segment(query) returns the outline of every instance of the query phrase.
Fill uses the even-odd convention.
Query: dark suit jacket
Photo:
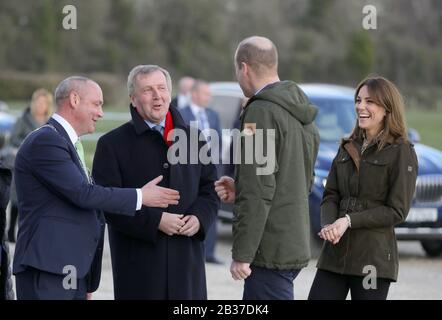
[[[115,299],[207,299],[203,242],[205,234],[215,219],[219,203],[214,187],[216,173],[214,165],[192,164],[170,164],[167,157],[168,147],[160,133],[151,129],[131,105],[132,120],[101,137],[98,142],[93,165],[93,175],[97,182],[107,186],[126,187],[138,187],[160,175],[165,176],[160,185],[178,190],[180,194],[179,204],[166,209],[143,207],[133,218],[114,215],[112,210],[108,210],[106,217],[108,226],[114,281]],[[163,211],[182,214],[192,214],[198,217],[201,227],[198,233],[191,237],[175,235],[169,236],[157,230]],[[175,108],[170,107],[175,129],[184,130],[189,138],[189,129]],[[205,142],[199,142],[197,147],[201,148]]]
[[[205,109],[209,124],[210,128],[216,130],[221,139],[221,133],[220,122],[218,114],[214,111],[211,109],[207,108]],[[197,121],[193,114],[190,106],[186,106],[180,110],[180,112],[186,124],[189,124],[191,120],[192,121]]]
[[[171,101],[170,105],[174,107],[174,108],[178,108],[178,96],[175,96]]]
[[[221,127],[219,117],[217,113],[213,110],[209,108],[205,109],[210,129],[216,130],[218,134],[219,138],[218,150],[219,154],[219,164],[216,165],[218,178],[223,174],[222,170],[223,170],[221,163],[222,158],[222,138]],[[179,110],[182,116],[185,123],[189,125],[191,121],[197,121],[192,111],[190,106],[187,106]]]
[[[106,188],[89,183],[76,151],[63,127],[55,119],[50,119],[46,125],[34,131],[26,138],[17,154],[14,172],[18,198],[19,220],[19,230],[13,266],[14,275],[23,271],[29,266],[50,273],[63,275],[63,268],[68,265],[73,265],[76,269],[78,278],[83,278],[89,273],[89,293],[97,289],[100,279],[104,221],[101,212],[95,210],[109,210],[123,214],[134,215],[137,196],[135,189]]]

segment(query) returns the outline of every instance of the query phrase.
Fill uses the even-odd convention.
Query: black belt
[[[384,203],[380,201],[359,199],[354,197],[347,197],[349,198],[345,198],[340,201],[340,210],[342,210],[346,212],[357,212],[362,211],[366,209],[372,208],[383,205]]]

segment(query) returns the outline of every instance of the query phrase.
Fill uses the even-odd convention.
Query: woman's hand
[[[320,238],[329,241],[334,245],[338,243],[340,239],[345,232],[349,226],[349,223],[347,218],[343,217],[336,220],[333,224],[324,226],[318,234]]]

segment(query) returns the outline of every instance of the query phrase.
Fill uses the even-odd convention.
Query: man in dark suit
[[[108,225],[114,284],[115,299],[207,299],[203,241],[216,216],[219,203],[213,185],[216,178],[216,170],[214,164],[189,163],[190,151],[189,143],[196,143],[196,152],[205,146],[205,141],[190,141],[190,128],[184,122],[178,111],[170,105],[171,80],[168,72],[162,68],[152,65],[142,65],[133,68],[128,77],[128,89],[131,103],[130,108],[132,120],[101,137],[98,142],[93,165],[93,175],[97,182],[111,187],[139,186],[143,180],[160,174],[165,177],[160,184],[180,191],[180,203],[165,210],[157,208],[144,208],[133,217],[115,215],[112,209],[106,211],[106,220]],[[188,161],[175,162],[174,153],[168,154],[175,146],[184,144],[186,156]],[[184,133],[184,139],[173,142],[164,138],[176,132]]]
[[[178,92],[177,96],[172,99],[171,104],[174,108],[181,109],[185,107],[189,104],[189,98],[190,92],[195,80],[192,77],[186,76],[180,79],[178,83]]]
[[[218,136],[218,140],[217,143],[212,143],[216,141],[211,141],[212,137],[208,136],[207,139],[212,148],[217,147],[218,148],[217,153],[220,160],[221,152],[221,132],[219,116],[214,110],[208,108],[211,98],[211,93],[209,84],[207,82],[196,79],[190,91],[190,104],[179,110],[184,120],[188,124],[195,124],[203,133],[210,129],[215,130]],[[222,262],[216,257],[215,252],[217,237],[217,227],[215,222],[207,234],[205,242],[205,256],[206,262],[218,264],[222,264]],[[218,178],[222,174],[221,170],[222,166],[218,163],[217,168]]]
[[[138,189],[106,188],[93,184],[84,162],[84,153],[79,137],[95,131],[96,121],[103,116],[102,106],[103,98],[101,89],[97,83],[84,77],[71,77],[62,81],[55,91],[56,112],[47,124],[29,134],[19,150],[16,158],[15,173],[19,213],[19,231],[12,272],[16,275],[17,299],[84,299],[98,287],[100,276],[104,226],[104,220],[99,210],[111,210],[116,213],[131,216],[144,205],[156,207],[166,207],[170,204],[177,204],[179,196],[177,191],[155,186],[162,178],[161,176]]]

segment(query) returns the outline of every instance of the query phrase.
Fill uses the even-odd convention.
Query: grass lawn
[[[421,143],[431,146],[437,149],[442,150],[442,112],[432,111],[425,111],[411,110],[406,112],[407,123],[408,127],[416,129],[419,133],[421,138]]]
[[[102,119],[97,122],[96,131],[98,133],[106,133],[113,129],[118,127],[128,121],[104,120]],[[92,162],[96,147],[96,141],[89,141],[89,140],[83,142],[84,149],[85,153],[85,158],[88,168],[92,168]]]

